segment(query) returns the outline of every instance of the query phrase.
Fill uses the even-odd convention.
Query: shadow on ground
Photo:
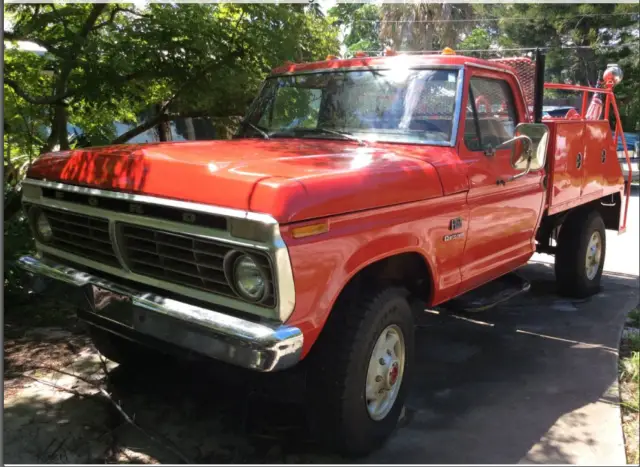
[[[529,264],[521,272],[532,281],[531,291],[490,311],[472,314],[425,313],[417,330],[417,369],[407,407],[407,417],[392,439],[365,461],[377,463],[603,463],[618,440],[603,439],[603,430],[620,430],[612,425],[611,404],[615,404],[616,358],[618,339],[626,308],[638,295],[638,277],[606,275],[601,293],[585,301],[568,301],[555,295],[552,270],[545,264]],[[5,462],[182,462],[177,450],[192,463],[313,463],[347,462],[323,451],[312,442],[305,428],[305,407],[296,402],[303,380],[295,373],[286,379],[256,374],[239,380],[225,369],[181,366],[168,361],[136,372],[118,367],[109,372],[109,388],[113,396],[147,433],[143,434],[122,420],[110,405],[94,397],[84,398],[50,389],[47,396],[37,382],[5,401]]]

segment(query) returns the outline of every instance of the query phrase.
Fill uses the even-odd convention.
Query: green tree
[[[489,33],[486,29],[476,28],[458,44],[457,48],[461,50],[478,51],[483,51],[488,49],[492,46],[492,41]],[[482,56],[482,52],[470,52],[464,54],[469,56],[477,55]]]
[[[625,74],[623,82],[616,90],[625,129],[632,131],[640,129],[640,92],[638,48],[640,9],[639,5],[621,4],[575,4],[569,5],[514,4],[502,7],[504,19],[499,21],[499,28],[512,46],[547,48],[546,81],[565,82],[595,85],[599,72],[604,71],[608,63],[619,63]],[[526,19],[515,21],[513,17]]]
[[[406,4],[382,4],[381,9],[382,16],[381,37],[383,42],[390,43],[398,50],[423,50],[427,51],[447,47],[455,47],[461,35],[471,30],[473,23],[467,20],[473,19],[474,13],[473,6],[469,4],[431,3],[415,2]]]
[[[141,9],[123,4],[5,4],[5,17],[10,22],[4,33],[5,44],[4,79],[5,104],[4,121],[5,175],[5,199],[19,187],[20,178],[29,162],[42,151],[71,148],[73,144],[94,145],[123,142],[151,128],[162,128],[173,118],[202,116],[223,117],[242,114],[268,72],[287,60],[300,61],[316,60],[338,51],[337,29],[313,8],[302,8],[298,5],[256,4],[151,4]],[[15,47],[21,41],[34,42],[46,51],[40,54]],[[116,138],[114,122],[130,123],[135,127]],[[69,124],[82,128],[83,134],[74,140],[69,137]],[[5,218],[16,210],[5,209]]]
[[[376,51],[381,50],[383,45],[380,39],[381,13],[379,7],[374,4],[340,3],[328,10],[329,17],[335,24],[343,29],[344,33],[343,43],[351,53],[359,50]]]
[[[226,116],[242,113],[267,72],[273,67],[287,60],[303,61],[317,59],[336,52],[339,46],[334,28],[318,14],[292,5],[220,4],[149,4],[145,9],[135,9],[119,4],[75,4],[13,5],[4,6],[12,25],[5,33],[5,40],[34,42],[47,50],[43,57],[34,58],[32,53],[12,48],[5,53],[5,91],[17,99],[16,106],[22,109],[35,108],[46,115],[47,126],[52,129],[42,149],[49,150],[57,145],[62,149],[68,149],[67,122],[83,129],[90,143],[120,142],[177,116]],[[146,120],[122,137],[115,140],[113,121],[136,123],[138,115],[151,108],[155,109]]]

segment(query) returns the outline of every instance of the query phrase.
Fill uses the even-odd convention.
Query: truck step
[[[515,273],[509,273],[482,286],[468,292],[447,302],[440,307],[446,310],[451,311],[478,312],[485,311],[518,295],[529,290],[531,285],[526,279]]]

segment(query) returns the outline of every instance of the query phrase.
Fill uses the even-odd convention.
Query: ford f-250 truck
[[[622,77],[618,66],[609,67],[599,88],[543,83],[544,57],[480,61],[448,50],[436,55],[389,54],[288,65],[275,69],[265,81],[234,140],[107,146],[45,154],[32,165],[23,186],[23,202],[36,240],[38,255],[20,258],[23,268],[81,289],[88,300],[79,312],[99,350],[110,359],[129,365],[140,355],[137,348],[198,355],[264,373],[304,366],[311,425],[318,437],[347,454],[364,454],[379,446],[397,426],[414,368],[414,317],[426,308],[454,302],[526,264],[536,250],[555,254],[558,292],[583,297],[598,291],[605,257],[605,229],[624,232],[628,198],[616,152],[616,138],[623,138],[613,88]],[[541,117],[543,87],[570,90],[584,94],[582,109],[562,117]]]

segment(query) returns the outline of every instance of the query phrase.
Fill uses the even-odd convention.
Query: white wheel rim
[[[390,325],[382,331],[376,342],[371,355],[368,368],[365,390],[366,405],[370,417],[374,420],[380,420],[386,417],[393,407],[397,398],[402,382],[405,363],[405,344],[402,330],[396,325]]]
[[[597,274],[598,270],[599,270],[602,253],[602,239],[600,233],[596,231],[591,236],[587,249],[585,263],[585,269],[588,280],[593,280]]]

